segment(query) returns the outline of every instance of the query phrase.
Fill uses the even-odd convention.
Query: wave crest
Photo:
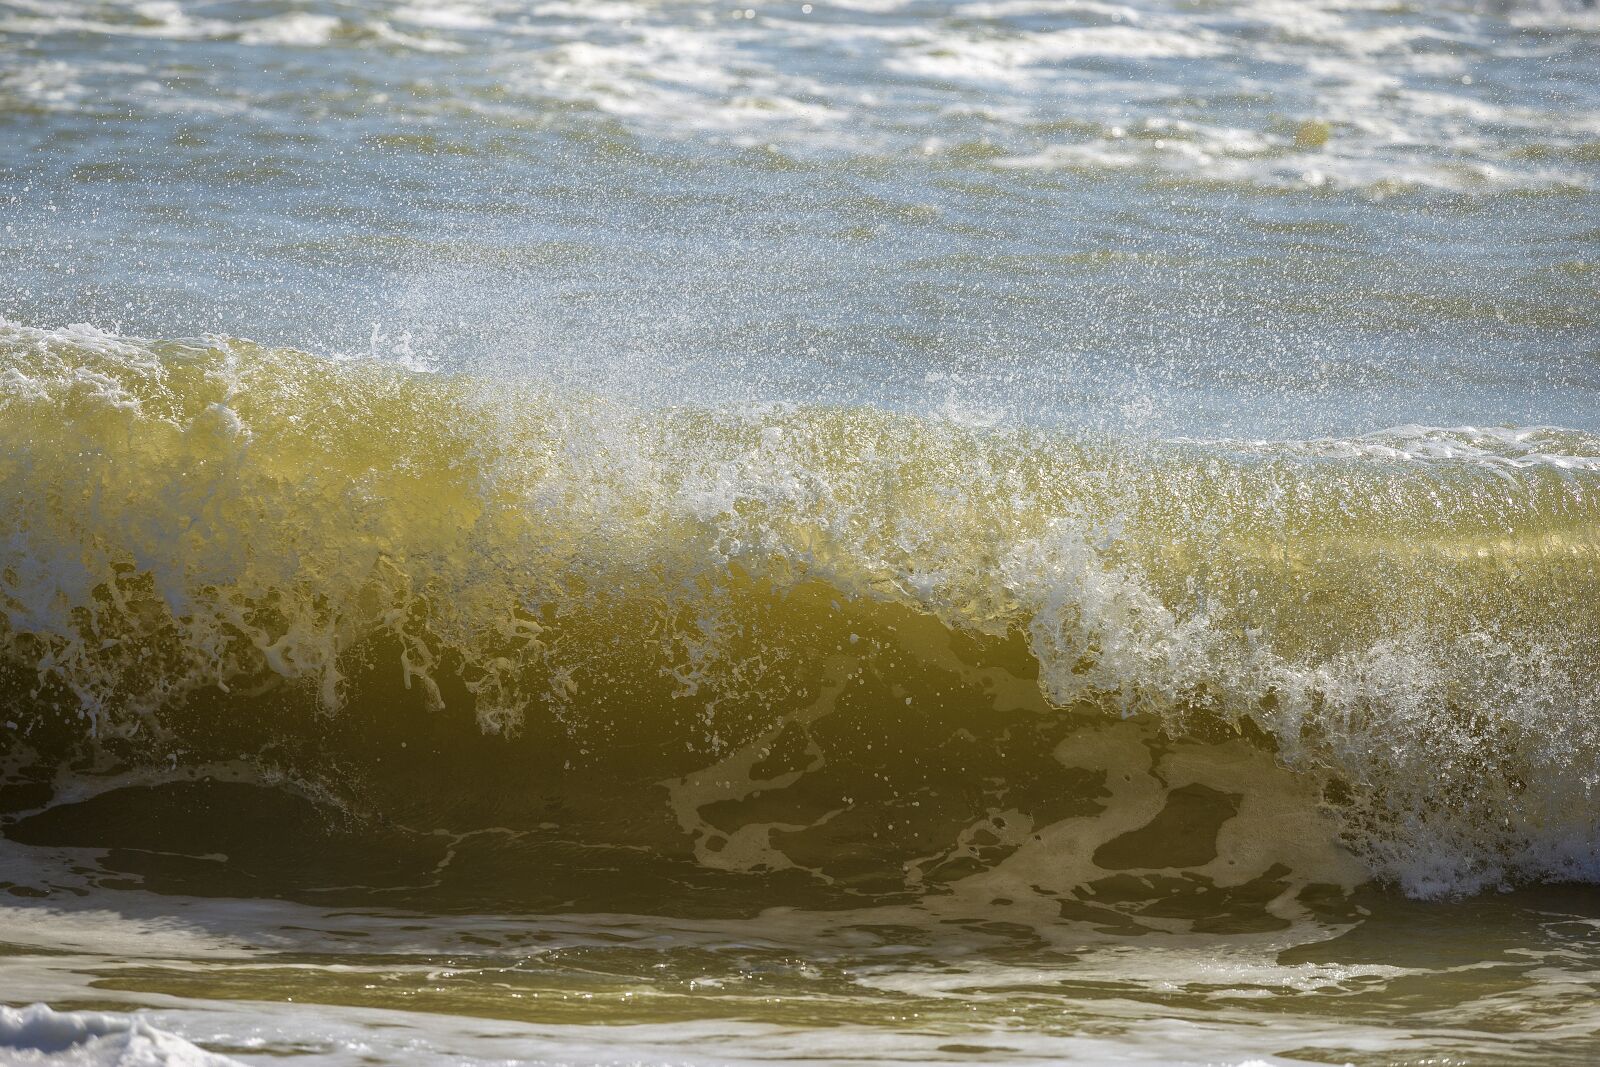
[[[753,769],[785,735],[804,750],[853,678],[878,717],[932,704],[959,730],[1014,713],[1130,716],[1172,739],[1244,734],[1316,784],[1345,841],[1375,872],[1423,893],[1469,889],[1511,878],[1595,878],[1599,620],[1600,442],[1572,431],[1404,429],[1345,442],[1136,442],[958,425],[867,409],[631,410],[593,398],[316,357],[232,339],[142,341],[78,327],[53,332],[0,323],[0,487],[0,654],[19,719],[13,749],[86,744],[132,760],[270,745],[354,704],[415,729],[399,707],[560,748],[566,765],[637,761],[636,737],[738,764],[772,796],[798,786],[816,757],[762,778]],[[259,722],[267,698],[321,709],[310,716]],[[688,782],[694,774],[665,756],[644,779]],[[678,829],[708,841],[707,823],[678,806]]]

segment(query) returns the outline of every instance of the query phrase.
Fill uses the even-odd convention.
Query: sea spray
[[[655,811],[635,837],[712,869],[804,872],[835,886],[843,863],[864,892],[903,894],[928,883],[911,844],[973,876],[1043,841],[1015,831],[1062,803],[1117,808],[1111,764],[994,827],[982,783],[1079,767],[1067,741],[1128,718],[1176,819],[1225,822],[1259,802],[1246,783],[1194,792],[1159,767],[1173,746],[1245,745],[1258,772],[1368,868],[1420,895],[1461,892],[1524,878],[1595,878],[1600,552],[1600,441],[1581,432],[1410,428],[1352,440],[1168,442],[977,427],[862,408],[651,409],[362,361],[337,361],[227,338],[165,341],[0,325],[1,634],[13,765],[149,767],[160,774],[231,760],[409,826],[470,830],[497,810],[539,824],[531,798],[570,788],[575,767],[626,800],[595,800],[594,834],[618,833],[623,811]],[[429,801],[405,794],[406,753],[373,761],[373,735],[428,753],[460,778]],[[857,845],[804,859],[804,834],[832,824]],[[902,803],[914,843],[871,827]],[[500,806],[472,801],[463,791],[502,778]],[[962,760],[938,749],[965,735],[989,752]],[[941,794],[937,819],[907,796],[913,787]],[[1040,749],[1024,758],[1001,742],[1010,729]],[[1155,837],[1137,866],[1166,868]]]

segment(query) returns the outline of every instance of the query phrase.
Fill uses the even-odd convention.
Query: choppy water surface
[[[3,1063],[982,1062],[1589,1064],[1600,1049],[1600,13],[1581,3],[897,3],[110,3],[0,1],[0,1005]]]

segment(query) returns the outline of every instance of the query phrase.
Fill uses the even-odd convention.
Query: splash
[[[685,857],[703,870],[806,879],[845,894],[906,894],[998,877],[1064,892],[1130,870],[1185,869],[1214,885],[1272,881],[1275,863],[1301,872],[1298,885],[1346,880],[1341,854],[1423,896],[1541,878],[1594,880],[1597,692],[1600,441],[1576,431],[1405,428],[1351,440],[1268,443],[1095,438],[903,415],[871,408],[636,409],[589,396],[319,357],[228,338],[153,342],[80,327],[52,331],[0,324],[0,640],[10,765],[103,774],[238,767],[419,826],[539,828],[558,802],[594,836]]]

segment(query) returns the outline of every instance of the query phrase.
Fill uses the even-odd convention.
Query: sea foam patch
[[[173,1033],[155,1027],[138,1014],[71,1011],[57,1011],[42,1003],[19,1008],[0,1006],[0,1055],[15,1067],[240,1067],[239,1061],[204,1050]]]

